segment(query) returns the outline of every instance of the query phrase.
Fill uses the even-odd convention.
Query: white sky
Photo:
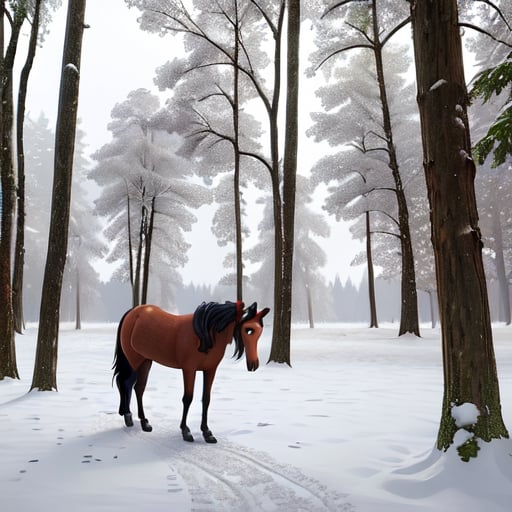
[[[89,152],[92,153],[110,140],[110,133],[107,129],[111,111],[115,104],[124,101],[130,91],[140,88],[146,88],[158,92],[153,83],[155,69],[174,57],[174,51],[179,50],[175,39],[168,37],[164,38],[141,31],[137,22],[138,10],[128,8],[123,0],[88,0],[86,10],[86,23],[91,26],[84,33],[82,53],[79,107],[79,116]],[[41,111],[50,119],[50,126],[54,127],[56,116],[67,4],[64,0],[62,9],[56,13],[43,47],[38,48],[29,84],[27,103],[27,112],[36,119]],[[222,254],[210,230],[210,220],[208,215],[200,215],[190,239],[193,247],[189,254],[189,263],[183,271],[184,282],[215,284],[226,271],[222,266]],[[352,241],[346,225],[330,222],[332,226],[332,237],[323,244],[329,261],[324,271],[327,281],[333,280],[338,273],[343,281],[351,274],[354,281],[359,282],[365,266],[350,267],[350,263],[360,244]],[[313,147],[307,151],[307,156],[314,161],[323,155]],[[204,262],[205,252],[211,258],[207,266]],[[20,63],[24,58],[24,53],[20,52]]]

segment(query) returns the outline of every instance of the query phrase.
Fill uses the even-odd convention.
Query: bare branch
[[[381,46],[383,46],[401,29],[405,26],[410,23],[411,19],[410,15],[390,31],[388,35],[381,41]]]
[[[471,24],[463,22],[459,22],[458,26],[472,29],[489,37],[493,40],[497,42],[505,45],[510,48],[512,48],[512,44],[509,43],[494,36],[485,30],[481,28]]]
[[[335,56],[349,50],[359,48],[366,48],[372,50],[373,50],[373,45],[365,44],[355,44],[357,45],[352,45],[335,51],[324,58],[316,68],[317,71],[326,61]]]
[[[329,8],[322,14],[321,19],[322,19],[336,9],[352,2],[366,2],[366,0],[342,0]]]
[[[499,16],[503,21],[509,30],[510,31],[512,31],[512,27],[511,26],[508,22],[506,18],[498,6],[489,0],[477,0],[492,7],[498,14]]]

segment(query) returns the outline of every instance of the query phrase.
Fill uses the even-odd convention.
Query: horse
[[[183,412],[180,427],[183,439],[188,442],[195,441],[187,424],[187,416],[193,397],[196,372],[203,371],[202,415],[201,429],[204,440],[208,443],[218,442],[208,427],[208,411],[212,386],[218,366],[225,353],[227,345],[235,341],[234,358],[239,359],[246,353],[247,371],[255,371],[259,365],[257,345],[263,329],[263,318],[269,311],[268,307],[258,312],[256,302],[245,309],[242,301],[222,303],[213,302],[200,304],[193,314],[177,315],[169,313],[154,305],[140,305],[126,312],[118,325],[113,370],[120,396],[119,414],[124,417],[126,427],[133,427],[130,403],[133,388],[136,394],[139,421],[144,432],[152,432],[152,427],[145,415],[142,399],[153,361],[165,366],[182,370],[184,387]]]

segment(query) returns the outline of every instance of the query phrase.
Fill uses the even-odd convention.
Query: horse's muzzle
[[[257,359],[254,361],[248,361],[247,359],[247,370],[251,372],[255,371],[258,369],[259,365],[259,360]]]

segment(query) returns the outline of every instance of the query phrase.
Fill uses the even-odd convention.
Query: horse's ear
[[[258,315],[261,319],[267,315],[270,311],[270,308],[266,307],[258,313]]]
[[[263,318],[270,312],[270,308],[266,307],[256,314],[255,320],[256,318],[260,322],[262,326],[263,324]]]
[[[243,322],[253,318],[256,315],[257,311],[257,303],[255,302],[252,304],[245,310],[241,321]]]

